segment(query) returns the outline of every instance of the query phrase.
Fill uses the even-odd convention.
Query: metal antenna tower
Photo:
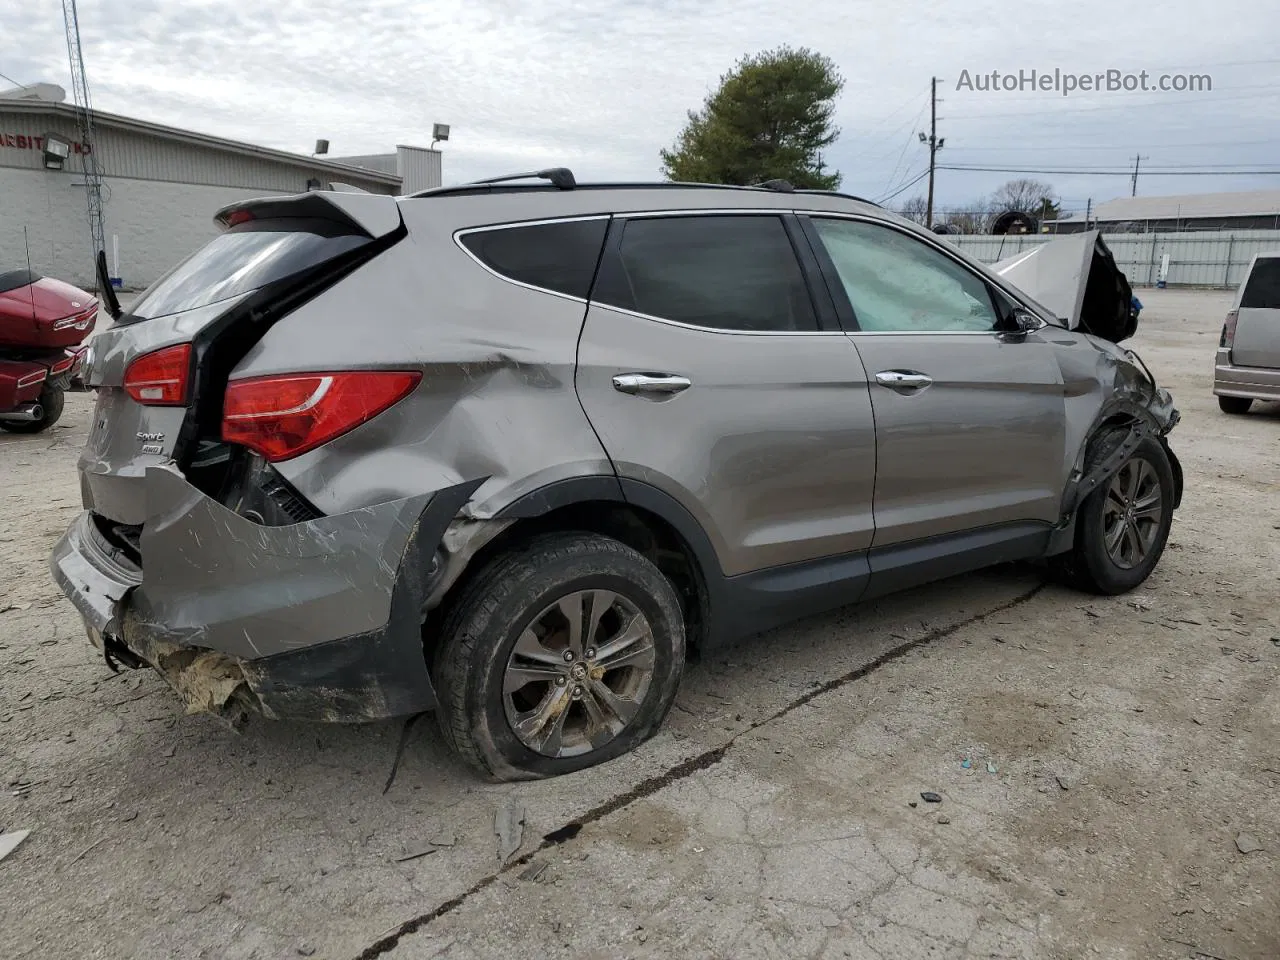
[[[105,232],[102,203],[102,177],[98,162],[92,106],[82,51],[76,4],[76,0],[62,0],[74,99],[76,106],[85,188],[92,249],[91,260],[95,262],[99,251],[105,250]]]

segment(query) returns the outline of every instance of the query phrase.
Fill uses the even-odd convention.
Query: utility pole
[[[929,147],[928,197],[927,202],[926,227],[931,230],[933,223],[934,197],[935,180],[936,154],[944,146],[945,138],[937,138],[937,77],[932,77],[931,82],[930,109],[931,115],[930,132],[927,137],[922,131],[919,135],[920,141]]]
[[[1132,177],[1132,185],[1131,196],[1136,197],[1136,193],[1141,159],[1149,159],[1149,157],[1144,157],[1139,155],[1134,157],[1134,169]]]
[[[94,125],[94,117],[84,62],[75,0],[63,0],[64,19],[79,136],[82,144],[79,149],[84,151],[82,158],[91,246],[91,263],[96,263],[97,255],[105,248],[105,232],[102,199],[102,176],[97,157],[98,148]]]

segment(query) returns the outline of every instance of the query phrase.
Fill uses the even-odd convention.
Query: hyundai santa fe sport
[[[53,550],[52,570],[108,664],[157,669],[194,713],[351,722],[434,711],[444,740],[478,771],[503,780],[563,774],[625,753],[653,734],[671,706],[689,649],[707,649],[805,616],[996,563],[1043,559],[1080,588],[1113,595],[1141,584],[1161,557],[1183,481],[1166,439],[1179,415],[1136,356],[1112,342],[1133,333],[1129,288],[1100,239],[1084,238],[1075,291],[1055,308],[931,234],[864,200],[787,186],[581,185],[560,167],[523,180],[467,184],[400,198],[325,191],[243,202],[220,211],[218,236],[154,284],[94,340],[83,374],[98,398],[80,468],[84,510]]]

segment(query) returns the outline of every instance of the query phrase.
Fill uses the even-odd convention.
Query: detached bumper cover
[[[56,545],[51,561],[52,573],[106,653],[122,650],[155,668],[182,695],[190,710],[218,712],[236,702],[247,703],[270,718],[354,722],[419,712],[436,704],[421,645],[421,613],[436,550],[445,529],[480,482],[285,527],[260,527],[199,492],[172,468],[151,468],[145,476],[148,518],[141,537],[143,574],[125,569],[98,545],[91,515],[84,513]]]

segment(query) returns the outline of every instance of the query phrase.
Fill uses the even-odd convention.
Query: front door
[[[776,214],[635,216],[616,218],[606,244],[579,346],[577,384],[584,409],[621,477],[655,486],[681,503],[700,523],[715,547],[724,575],[732,576],[807,560],[865,552],[871,543],[875,446],[869,388],[852,342],[838,329],[821,330],[786,219]]]
[[[874,498],[875,548],[892,547],[932,538],[985,530],[987,539],[1002,526],[1056,522],[1062,495],[1065,430],[1064,382],[1051,344],[1037,331],[1021,336],[1002,332],[1002,297],[978,274],[935,244],[889,225],[863,220],[814,216],[810,222],[811,234],[829,256],[824,267],[835,272],[847,297],[847,322],[870,381],[877,436],[877,473]]]

